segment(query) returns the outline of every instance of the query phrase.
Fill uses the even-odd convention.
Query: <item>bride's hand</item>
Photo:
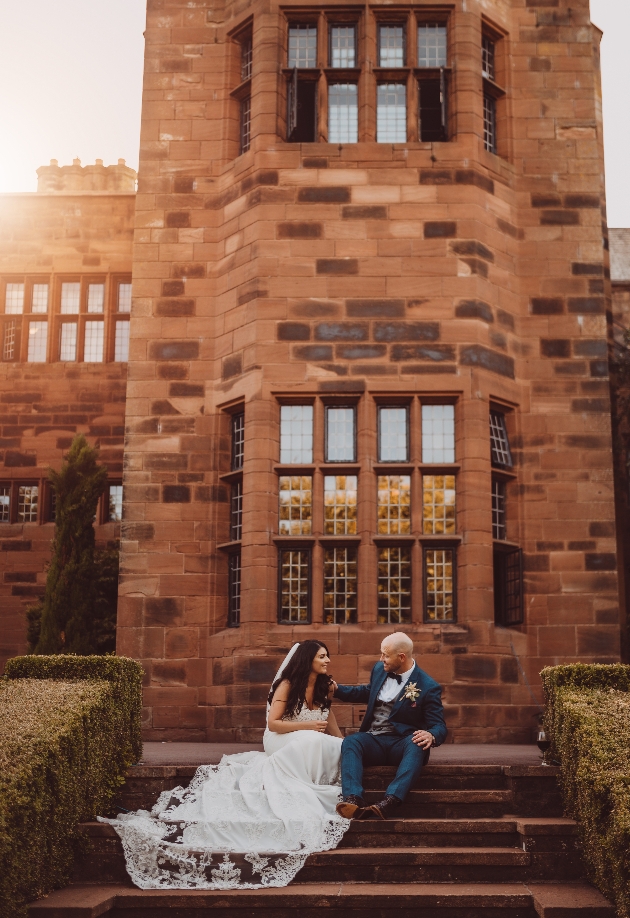
[[[317,721],[308,722],[304,724],[304,729],[315,730],[315,731],[325,733],[327,726],[327,720],[319,720]]]

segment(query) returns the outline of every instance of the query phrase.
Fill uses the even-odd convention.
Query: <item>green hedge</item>
[[[94,814],[111,812],[114,795],[124,781],[128,767],[140,758],[142,747],[140,735],[141,690],[142,668],[133,660],[115,657],[23,656],[9,661],[0,684],[0,884],[0,917],[19,918],[26,915],[26,903],[68,882],[79,841],[76,824]]]
[[[561,762],[561,778],[567,813],[579,822],[589,878],[616,906],[620,918],[630,918],[630,733],[630,665],[579,665],[546,668],[541,674],[547,703],[545,721],[552,743],[552,754]]]

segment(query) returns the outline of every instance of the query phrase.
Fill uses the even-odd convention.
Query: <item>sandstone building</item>
[[[608,370],[611,290],[604,196],[598,30],[590,23],[587,0],[456,0],[452,3],[278,3],[274,0],[149,0],[128,364],[118,651],[141,660],[145,668],[146,738],[259,738],[265,697],[277,660],[293,642],[311,635],[328,643],[340,681],[366,680],[383,635],[400,627],[413,634],[418,662],[442,683],[452,740],[528,741],[540,695],[537,673],[544,665],[565,661],[617,661],[621,634]],[[107,243],[82,220],[67,223],[55,284],[83,284],[76,335],[85,355],[91,283],[106,284],[102,365],[56,361],[35,370],[29,364],[25,324],[19,362],[1,365],[11,419],[1,449],[43,466],[78,428],[99,439],[109,461],[120,462],[123,364],[115,358],[121,292],[129,279],[131,193],[123,189],[111,196]],[[31,238],[22,221],[24,247],[5,229],[0,248],[6,304],[20,284],[34,293],[50,243]],[[82,193],[95,222],[106,191],[69,193],[48,192],[64,213]],[[42,397],[65,405],[37,427],[43,369],[55,382]],[[20,515],[20,485],[36,481],[9,465],[12,513]],[[32,540],[27,523],[10,522],[2,531],[3,543]],[[341,707],[341,726],[357,726],[361,711]],[[65,312],[50,340],[61,347]],[[11,576],[27,567],[17,550]]]

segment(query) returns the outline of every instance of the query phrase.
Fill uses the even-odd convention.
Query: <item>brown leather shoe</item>
[[[398,808],[402,802],[400,799],[392,795],[386,795],[381,801],[368,807],[366,813],[369,811],[382,819],[388,819]]]
[[[342,818],[349,819],[357,819],[362,817],[366,807],[365,802],[361,797],[350,795],[337,804],[336,811]]]

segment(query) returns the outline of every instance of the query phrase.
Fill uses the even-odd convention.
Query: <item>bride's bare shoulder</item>
[[[284,679],[280,683],[274,692],[273,699],[275,701],[287,701],[289,696],[290,684],[289,680]]]

